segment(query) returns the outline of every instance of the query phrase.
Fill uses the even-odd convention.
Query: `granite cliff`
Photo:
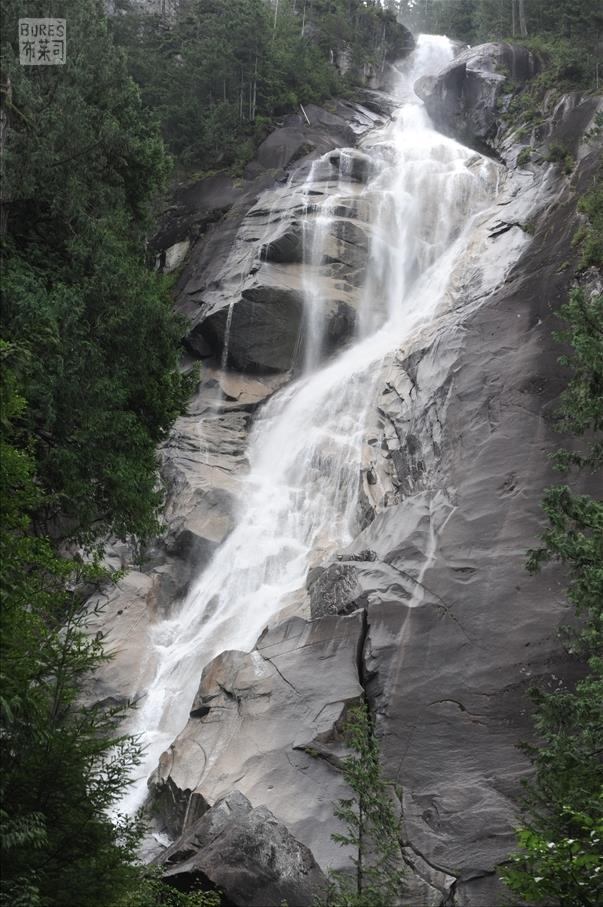
[[[374,361],[357,398],[363,409],[350,535],[341,546],[316,542],[302,586],[286,590],[270,617],[239,612],[253,644],[220,652],[187,652],[197,666],[197,695],[178,706],[188,715],[149,778],[159,826],[173,841],[157,858],[173,882],[186,888],[192,878],[223,889],[230,905],[311,904],[329,868],[345,866],[346,856],[332,841],[334,800],[346,794],[340,763],[345,751],[340,729],[346,706],[366,693],[380,741],[385,775],[401,789],[402,857],[408,869],[402,903],[428,907],[483,907],[504,902],[496,868],[512,849],[521,783],[530,766],[516,745],[533,734],[526,691],[532,682],[570,675],[573,667],[557,638],[556,627],[568,616],[555,570],[534,579],[523,570],[524,554],[539,532],[539,499],[552,478],[548,455],[557,445],[550,417],[562,383],[554,340],[555,310],[567,295],[579,196],[591,182],[601,150],[586,138],[596,115],[597,99],[575,93],[550,99],[544,121],[528,137],[503,115],[511,92],[535,74],[539,62],[521,47],[486,45],[468,50],[419,81],[416,89],[437,128],[475,150],[463,157],[463,174],[481,168],[495,184],[491,200],[473,211],[460,256],[449,261],[444,304],[429,321]],[[166,492],[165,530],[140,569],[131,568],[91,623],[105,631],[116,656],[88,694],[98,700],[137,699],[140,715],[162,659],[156,628],[176,626],[179,603],[197,588],[236,527],[248,489],[249,448],[266,410],[294,388],[308,363],[317,370],[348,354],[367,310],[378,311],[381,297],[369,264],[375,249],[375,214],[367,188],[379,176],[383,155],[375,143],[402,101],[368,89],[358,99],[288,117],[264,142],[240,183],[220,174],[178,190],[153,243],[159,267],[177,271],[176,307],[188,319],[187,362],[202,361],[200,388],[160,453]],[[321,341],[313,346],[306,306],[318,278],[324,306]],[[561,140],[576,161],[571,175],[546,159],[548,146]],[[311,216],[322,217],[319,256],[306,231]],[[317,470],[330,471],[336,455],[325,447]],[[128,550],[113,548],[113,564],[127,563]],[[583,278],[588,292],[600,284],[592,272]]]

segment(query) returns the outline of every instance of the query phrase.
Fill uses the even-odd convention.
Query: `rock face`
[[[429,113],[438,128],[462,142],[490,155],[495,147],[495,139],[499,126],[500,111],[497,105],[502,95],[510,90],[509,82],[524,83],[538,72],[538,61],[525,47],[503,43],[490,43],[469,49],[457,56],[453,62],[436,77],[420,80],[415,89],[424,102]]]
[[[577,197],[591,184],[601,150],[582,138],[594,120],[597,99],[572,94],[551,102],[544,124],[528,138],[503,127],[495,112],[504,76],[495,69],[501,59],[518,80],[530,74],[534,63],[521,52],[489,45],[462,56],[428,87],[430,97],[443,98],[444,86],[476,148],[486,143],[507,163],[495,209],[477,217],[473,243],[452,274],[451,291],[456,301],[413,345],[396,351],[385,360],[366,431],[358,536],[336,559],[314,566],[284,619],[264,631],[251,652],[225,651],[204,668],[187,725],[162,758],[151,784],[164,830],[176,840],[160,858],[173,884],[223,888],[231,905],[308,904],[324,883],[323,871],[348,865],[349,854],[333,843],[333,801],[350,794],[343,781],[341,724],[348,706],[366,693],[375,719],[386,776],[402,788],[401,854],[408,870],[401,901],[414,907],[497,907],[507,902],[496,869],[513,847],[521,784],[531,768],[516,744],[534,736],[527,687],[571,677],[577,669],[559,644],[555,629],[567,618],[562,579],[554,568],[530,578],[523,567],[525,552],[539,537],[541,491],[555,480],[548,456],[559,444],[551,415],[564,381],[552,332],[573,271]],[[187,347],[209,363],[189,414],[178,422],[161,455],[168,488],[167,534],[142,569],[128,574],[93,628],[109,627],[119,654],[90,694],[109,701],[142,694],[154,669],[150,630],[229,531],[246,463],[246,442],[255,409],[289,378],[304,327],[300,299],[308,266],[325,282],[332,322],[354,318],[370,226],[362,189],[370,164],[361,151],[341,155],[336,143],[349,127],[341,112],[309,113],[321,126],[282,125],[316,144],[310,155],[301,145],[295,171],[268,175],[257,161],[244,185],[198,186],[200,210],[191,196],[165,236],[166,248],[185,240],[225,191],[230,207],[193,240],[180,282],[179,306],[191,321]],[[325,262],[306,262],[301,251],[304,215],[336,179],[334,230]],[[547,145],[562,139],[577,158],[571,178],[546,160]],[[361,108],[352,115],[377,125],[384,117]],[[225,373],[219,366],[222,355],[245,374]],[[533,150],[530,163],[516,164],[528,141]],[[345,342],[349,326],[336,331],[335,348]],[[318,148],[330,154],[324,163],[315,164]],[[268,161],[278,150],[276,142],[264,150]]]
[[[363,691],[359,679],[359,659],[364,637],[364,623],[361,611],[347,617],[329,616],[313,622],[294,617],[263,633],[252,653],[225,652],[210,663],[204,671],[188,724],[162,758],[152,782],[155,802],[169,833],[177,836],[198,815],[230,791],[236,774],[237,788],[253,803],[268,806],[296,838],[321,857],[321,865],[340,865],[341,849],[332,842],[334,800],[345,795],[346,788],[336,767],[345,751],[339,729],[347,704],[358,700]]]
[[[356,290],[362,283],[368,248],[368,210],[361,204],[360,195],[371,164],[369,157],[351,147],[369,130],[385,123],[388,116],[374,93],[367,95],[372,109],[359,103],[338,102],[331,112],[310,104],[305,109],[310,125],[295,115],[266,139],[248,170],[248,181],[238,190],[224,178],[213,177],[177,195],[175,204],[168,212],[153,243],[161,258],[161,248],[197,238],[178,285],[178,307],[191,324],[186,344],[192,354],[223,359],[238,372],[285,373],[304,360],[305,303],[312,281],[325,298],[325,356],[344,345],[353,333],[358,302]],[[301,233],[313,229],[308,217],[325,194],[336,197],[340,218],[333,224],[327,254],[319,261],[304,260],[303,247],[312,248],[312,237]],[[332,150],[333,154],[321,162],[317,159]]]
[[[308,848],[298,842],[266,807],[252,808],[250,803],[239,791],[233,791],[197,820],[177,844],[173,845],[162,855],[161,862],[165,870],[164,878],[185,891],[193,885],[227,892],[228,904],[244,903],[254,907],[280,907],[284,902],[301,907],[311,907],[315,898],[323,894],[326,888],[326,880]]]
[[[177,420],[168,439],[159,451],[162,476],[167,490],[164,514],[166,533],[146,552],[143,564],[132,565],[133,553],[121,544],[109,548],[109,564],[112,569],[130,568],[117,585],[94,596],[90,601],[89,630],[94,633],[102,631],[113,660],[100,668],[89,692],[90,699],[119,702],[136,701],[144,694],[156,668],[155,651],[151,638],[153,626],[170,612],[185,595],[190,581],[208,562],[216,548],[231,530],[241,479],[247,468],[246,447],[249,424],[253,410],[277,389],[282,379],[228,375],[205,367],[203,380],[188,407],[188,413]]]

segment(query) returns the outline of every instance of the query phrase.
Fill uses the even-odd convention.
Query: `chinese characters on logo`
[[[20,64],[25,65],[49,65],[64,64],[66,60],[66,19],[38,18],[24,18],[19,20],[19,42]]]

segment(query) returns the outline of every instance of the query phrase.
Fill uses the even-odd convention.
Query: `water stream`
[[[363,185],[353,184],[342,165],[338,178],[307,206],[303,231],[305,245],[303,286],[308,305],[305,368],[300,378],[270,399],[256,419],[249,445],[250,467],[235,526],[174,615],[153,628],[158,670],[134,717],[132,732],[140,735],[148,750],[138,778],[119,809],[131,812],[145,800],[147,779],[159,757],[185,725],[203,666],[224,649],[250,650],[262,629],[305,583],[308,568],[349,544],[357,532],[358,496],[366,421],[388,354],[410,343],[442,308],[451,303],[446,291],[452,268],[466,243],[472,216],[489,202],[496,185],[496,165],[434,131],[412,87],[416,78],[442,68],[453,56],[450,42],[442,37],[422,36],[417,49],[399,72],[396,92],[401,105],[392,123],[368,136],[360,150],[371,159],[370,177]],[[323,343],[321,272],[323,257],[339,196],[360,199],[370,213],[369,258],[363,287],[359,291],[357,338],[341,355],[325,363],[316,348]]]

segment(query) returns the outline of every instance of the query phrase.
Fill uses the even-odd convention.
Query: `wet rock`
[[[333,815],[332,801],[347,794],[339,769],[345,749],[339,728],[347,704],[356,701],[362,692],[358,677],[358,659],[364,631],[363,616],[360,612],[347,616],[328,616],[312,622],[293,617],[263,632],[251,653],[225,652],[213,660],[203,671],[199,690],[192,705],[190,721],[163,756],[151,782],[166,827],[177,833],[188,832],[188,802],[213,804],[236,789],[245,795],[254,807],[264,805],[301,842],[310,848],[321,867],[345,865],[347,853],[330,839],[339,826]]]
[[[524,573],[524,554],[540,533],[542,488],[556,480],[547,455],[559,445],[550,416],[564,382],[551,332],[557,326],[554,312],[566,297],[576,251],[570,241],[580,221],[575,216],[576,197],[590,185],[598,164],[598,149],[576,138],[578,164],[570,182],[550,165],[502,174],[496,213],[478,215],[474,243],[452,272],[449,303],[428,330],[384,362],[381,391],[369,413],[361,482],[362,531],[336,563],[313,568],[307,582],[315,621],[290,617],[264,633],[251,653],[225,652],[205,668],[187,726],[164,756],[152,783],[167,827],[181,837],[173,854],[174,877],[200,849],[187,839],[223,798],[241,791],[255,811],[263,807],[324,867],[346,865],[347,854],[332,842],[332,802],[348,794],[341,776],[341,718],[366,686],[375,717],[387,776],[403,787],[404,855],[409,871],[406,902],[421,907],[451,903],[474,907],[503,901],[496,867],[513,846],[521,784],[531,768],[515,744],[533,734],[526,687],[572,676],[574,668],[556,639],[556,626],[567,619],[561,576],[552,567],[536,579]],[[131,587],[109,602],[108,617],[125,654],[98,683],[97,698],[118,701],[132,689],[140,696],[153,673],[148,628],[185,577],[188,553],[218,542],[230,529],[239,473],[244,472],[246,435],[253,411],[288,375],[218,375],[207,381],[167,446],[169,550],[167,562],[130,576]],[[245,290],[301,293],[302,277],[298,262],[261,260],[260,250],[300,221],[301,201],[292,191],[291,186],[272,182],[239,204],[192,248],[181,283],[179,303],[194,328]],[[321,262],[316,273],[327,282],[330,314],[343,302],[354,312],[352,269],[362,266],[362,237],[370,218],[360,182],[339,183],[337,217],[360,229],[329,238],[329,262]],[[555,105],[557,134],[593,120],[592,101],[577,98]],[[246,849],[246,805],[231,800],[234,840]],[[305,199],[323,196],[326,177],[317,169]],[[263,849],[269,820],[264,812],[253,827]],[[304,589],[287,603],[290,609],[306,607]],[[585,292],[596,292],[598,275],[586,275]],[[215,884],[201,867],[194,877]],[[183,870],[183,887],[193,877]]]
[[[325,356],[346,343],[353,330],[358,302],[356,290],[364,281],[370,238],[367,220],[371,209],[358,195],[372,168],[370,157],[349,146],[343,154],[340,145],[352,146],[370,129],[383,124],[386,118],[355,102],[336,102],[332,111],[309,104],[305,109],[310,123],[295,122],[274,131],[259,149],[251,180],[238,187],[226,214],[210,226],[190,249],[177,291],[177,309],[191,325],[185,343],[191,354],[220,359],[227,340],[230,366],[245,371],[284,372],[296,367],[304,353],[300,337],[305,288],[301,267],[311,259],[314,197],[318,202],[337,192],[338,210],[330,235],[326,237],[324,260],[312,264],[327,303],[325,313]],[[208,186],[199,194],[199,204],[208,205],[207,193],[218,203],[218,185],[210,194]],[[293,178],[283,184],[284,168],[297,163]],[[309,216],[308,229],[302,234],[301,218]],[[334,152],[314,166],[316,159],[330,151]],[[192,190],[186,204],[194,206]],[[222,193],[228,194],[227,187],[220,183]]]
[[[371,175],[373,163],[370,156],[357,152],[352,153],[347,150],[344,152],[338,151],[329,156],[329,163],[345,177],[352,181],[362,183],[366,183]]]
[[[356,556],[356,559],[341,560],[321,571],[318,576],[314,574],[309,585],[311,612],[313,618],[323,617],[328,614],[348,614],[375,601],[404,601],[412,596],[412,586],[408,577],[385,563],[381,563]]]
[[[495,139],[499,126],[499,114],[498,103],[511,80],[515,83],[525,82],[538,72],[538,62],[532,53],[522,46],[503,43],[489,43],[468,49],[455,58],[453,62],[433,79],[422,79],[415,85],[415,89],[424,102],[429,114],[438,128],[462,142],[487,154],[496,153]]]
[[[325,143],[317,140],[301,125],[283,127],[271,133],[258,149],[255,164],[265,170],[280,170],[286,168],[301,158],[323,147]],[[341,128],[345,129],[346,124],[342,121]]]
[[[114,544],[109,550],[112,569],[130,568],[116,586],[104,589],[88,601],[87,627],[90,633],[103,632],[105,636],[105,651],[113,657],[98,669],[83,694],[83,701],[127,702],[136,701],[145,695],[156,668],[155,648],[151,637],[155,623],[165,618],[186,594],[192,580],[208,562],[216,548],[232,528],[234,508],[239,496],[239,486],[246,469],[245,448],[250,412],[279,387],[279,379],[222,375],[206,367],[204,379],[188,407],[188,413],[177,420],[168,439],[159,451],[163,478],[167,489],[164,517],[167,530],[146,552],[142,566],[131,567],[132,555],[124,558],[121,547]]]
[[[540,503],[544,488],[556,480],[548,455],[559,445],[549,417],[565,381],[558,366],[554,310],[567,297],[570,269],[560,271],[557,263],[575,255],[570,241],[576,228],[575,199],[590,180],[599,153],[593,149],[575,171],[576,189],[546,174],[536,188],[542,198],[531,200],[536,207],[544,200],[546,229],[538,230],[501,282],[461,319],[443,323],[436,339],[411,358],[399,359],[380,399],[388,402],[377,442],[392,435],[401,444],[410,432],[424,452],[425,469],[415,477],[403,475],[397,497],[374,498],[377,515],[351,546],[352,552],[371,547],[383,562],[406,573],[411,599],[368,602],[368,629],[364,660],[369,698],[375,711],[387,775],[402,786],[405,839],[430,866],[457,878],[452,903],[470,905],[502,903],[504,894],[496,868],[513,848],[522,780],[530,774],[530,764],[517,747],[518,741],[534,739],[528,687],[574,679],[576,670],[557,638],[556,627],[568,619],[563,577],[553,566],[536,579],[524,572],[525,552],[542,531]],[[391,460],[376,459],[380,492],[400,477],[384,468]],[[508,233],[487,240],[496,249]],[[511,220],[515,200],[504,204]]]
[[[281,907],[283,902],[300,907],[310,907],[326,890],[326,879],[309,849],[293,837],[286,827],[265,807],[252,808],[251,803],[239,791],[235,790],[219,801],[191,826],[189,830],[161,856],[165,879],[182,890],[189,890],[193,885],[223,892],[227,902],[243,907]]]
[[[214,348],[222,349],[227,345],[227,363],[242,372],[256,372],[287,371],[293,366],[300,339],[300,332],[303,314],[303,295],[298,291],[287,288],[264,286],[245,289],[240,300],[234,303],[232,307],[221,307],[204,319],[202,328],[204,335]]]
[[[304,254],[303,233],[300,225],[293,223],[282,231],[279,235],[272,239],[264,246],[261,254],[263,259],[270,262],[297,264],[302,263],[304,259]]]
[[[150,241],[150,247],[158,256],[162,254],[167,257],[169,249],[196,238],[204,233],[211,224],[219,220],[243,194],[242,189],[236,186],[230,175],[219,173],[195,182],[189,186],[181,186],[175,190],[170,206],[161,216],[158,230]]]

